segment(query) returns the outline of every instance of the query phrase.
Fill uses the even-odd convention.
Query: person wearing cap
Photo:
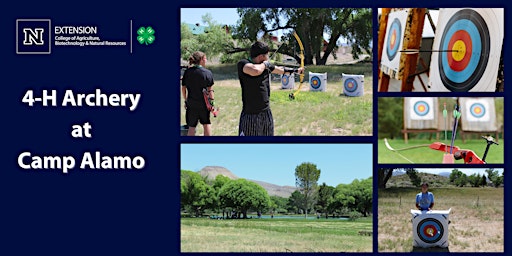
[[[428,191],[429,186],[426,182],[421,185],[421,192],[416,195],[416,207],[418,210],[425,211],[431,211],[434,205],[434,194]]]
[[[239,128],[238,132],[240,136],[274,136],[274,123],[272,113],[270,107],[270,74],[300,73],[304,72],[304,68],[292,68],[276,66],[269,62],[269,48],[267,44],[260,41],[253,43],[250,49],[250,57],[247,59],[242,59],[237,63],[238,75],[240,81],[242,94],[242,109],[240,117]]]

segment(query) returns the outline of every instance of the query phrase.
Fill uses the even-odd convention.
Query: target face
[[[429,120],[435,120],[434,98],[426,97],[420,98],[406,98],[407,102],[407,106],[406,108],[408,112],[408,117],[412,120],[424,121]],[[425,125],[423,122],[423,126]]]
[[[429,244],[438,242],[443,236],[444,232],[444,230],[443,226],[437,219],[429,218],[425,218],[418,223],[416,232],[417,232],[418,237],[424,242]]]
[[[492,116],[495,116],[494,104],[492,104],[492,98],[464,98],[466,99],[461,99],[461,103],[465,112],[463,115],[464,120],[468,122],[490,122]],[[464,123],[465,127],[469,129],[472,128],[471,123]],[[486,129],[492,129],[491,124],[486,125]],[[495,117],[493,117],[492,119],[495,120]]]
[[[283,75],[282,78],[282,85],[286,85],[284,86],[288,85],[289,81],[289,76],[287,75]]]
[[[345,80],[344,85],[344,90],[348,92],[355,92],[358,88],[358,83],[355,79],[351,78],[349,78]]]
[[[319,89],[322,83],[320,78],[317,76],[313,76],[310,81],[311,87],[314,89]]]
[[[392,22],[388,31],[388,35],[386,47],[386,53],[390,61],[393,60],[399,51],[399,48],[402,36],[402,26],[399,19],[398,18],[394,18]]]
[[[473,103],[469,108],[470,111],[469,111],[472,116],[476,118],[480,118],[484,117],[486,113],[486,109],[484,105],[480,103]]]
[[[418,101],[414,104],[413,109],[414,113],[419,116],[425,116],[430,112],[430,108],[428,103],[424,101]]]
[[[455,13],[448,21],[442,34],[438,50],[447,50],[447,52],[441,52],[438,61],[440,78],[445,87],[451,91],[461,92],[468,91],[474,87],[481,79],[485,72],[490,54],[491,44],[491,40],[486,22],[478,12],[470,9],[464,9]]]

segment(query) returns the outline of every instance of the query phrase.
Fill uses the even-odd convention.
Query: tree
[[[457,169],[453,169],[449,177],[450,182],[457,186],[462,187],[466,185],[468,181],[467,175]]]
[[[227,183],[220,189],[219,196],[220,202],[222,207],[229,207],[234,209],[238,212],[242,214],[243,218],[247,218],[247,212],[251,209],[259,211],[265,209],[269,206],[270,200],[268,194],[264,188],[257,184],[253,182],[243,179],[238,179],[234,180],[231,180]]]
[[[213,20],[211,14],[208,13],[202,16],[202,23],[207,24],[203,34],[193,34],[188,25],[181,23],[181,36],[180,47],[182,59],[187,61],[193,52],[198,51],[202,51],[210,58],[216,57],[225,52],[226,48],[232,47],[233,42],[232,37],[226,30],[225,26],[219,24]]]
[[[323,182],[319,187],[318,194],[317,209],[319,211],[324,213],[326,218],[328,217],[329,211],[328,207],[329,203],[329,202],[332,198],[334,194],[335,188],[331,186],[326,185],[325,181],[324,183]]]
[[[498,171],[493,169],[494,168],[489,168],[491,169],[486,169],[485,171],[487,174],[488,179],[491,181],[493,186],[497,188],[498,187],[503,183],[504,177],[503,175],[500,176]]]
[[[303,206],[304,206],[304,197],[302,193],[300,191],[296,190],[295,190],[288,199],[288,204],[287,202],[288,207],[287,208],[288,212],[293,212],[297,214],[300,214]]]
[[[295,173],[296,185],[304,197],[304,204],[303,208],[305,211],[305,216],[307,219],[307,212],[314,204],[316,200],[317,184],[321,171],[314,163],[305,162],[295,168]]]
[[[378,118],[379,122],[378,129],[378,135],[380,139],[385,138],[393,138],[401,136],[401,131],[403,124],[403,98],[399,97],[379,97],[378,102]]]
[[[287,211],[287,208],[288,200],[289,199],[278,196],[270,196],[271,203],[270,207],[270,211],[274,213],[285,212]]]
[[[370,178],[362,180],[355,179],[352,183],[348,184],[341,184],[336,187],[333,199],[330,203],[330,208],[335,209],[341,209],[346,208],[350,211],[356,211],[360,213],[364,216],[368,216],[372,211],[373,185],[373,180],[370,176]]]
[[[395,169],[391,168],[379,168],[378,173],[378,188],[381,189],[385,189],[387,181],[392,177],[393,171]]]
[[[421,179],[418,175],[418,171],[413,168],[406,168],[406,173],[409,177],[411,181],[411,182],[414,186],[419,187],[421,184]]]
[[[482,184],[480,185],[484,187],[487,186],[487,176],[486,178],[485,174],[482,174],[481,180],[480,184]]]
[[[241,19],[235,30],[234,37],[241,39],[249,39],[253,41],[259,38],[262,33],[264,37],[270,35],[274,32],[280,30],[289,31],[282,37],[282,42],[288,42],[278,49],[280,53],[295,57],[298,62],[299,60],[298,48],[296,43],[289,43],[295,41],[292,35],[295,30],[304,45],[304,61],[306,65],[313,64],[313,59],[317,65],[325,65],[328,57],[334,53],[338,48],[338,41],[343,38],[352,46],[352,53],[355,59],[365,51],[371,55],[370,45],[372,41],[372,10],[369,8],[239,8],[238,12]],[[324,38],[324,34],[328,34],[328,38]]]
[[[206,183],[205,179],[199,174],[191,171],[181,170],[181,202],[182,208],[188,209],[192,214],[193,212],[196,217],[200,217],[206,209],[214,208],[214,202],[216,201],[216,197],[214,189]]]
[[[468,177],[468,181],[472,187],[479,187],[481,184],[481,179],[482,181],[480,174],[479,174],[474,173],[469,176]]]
[[[225,212],[226,214],[225,208],[221,206],[219,198],[220,190],[223,186],[231,180],[230,178],[223,175],[217,175],[214,180],[213,183],[212,187],[213,187],[215,191],[216,199],[215,204],[214,204],[216,209],[222,209],[222,213],[223,219],[225,216]]]

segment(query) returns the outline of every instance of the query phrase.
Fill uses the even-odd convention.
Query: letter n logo
[[[23,44],[26,45],[34,45],[32,44],[39,45],[43,45],[44,43],[43,32],[44,34],[44,29],[40,28],[30,29],[32,28],[24,28],[23,31],[24,37]]]
[[[52,31],[51,28],[51,19],[16,19],[16,54],[51,54],[51,43],[52,45],[51,36]]]

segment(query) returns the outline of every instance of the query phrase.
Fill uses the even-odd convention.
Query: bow
[[[299,37],[297,33],[294,30],[293,35],[299,44],[300,52],[299,56],[301,60],[300,67],[300,68],[304,68],[304,48],[302,42]],[[304,76],[304,70],[303,72],[299,74],[300,82],[298,89],[294,92],[288,95],[290,99],[295,99],[296,94],[298,94],[303,84]]]

